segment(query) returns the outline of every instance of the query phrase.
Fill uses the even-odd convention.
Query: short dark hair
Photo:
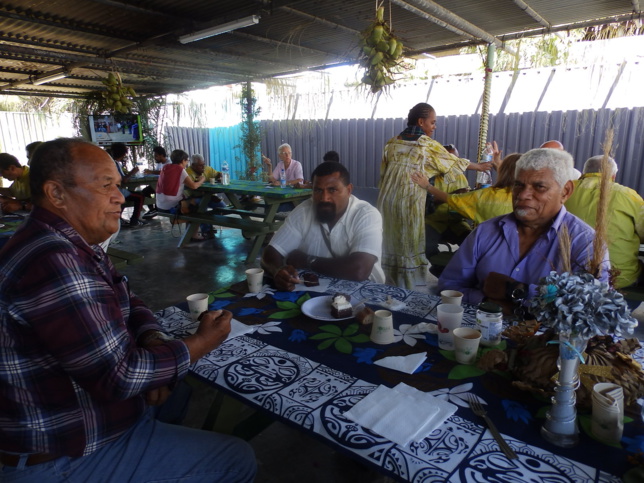
[[[409,111],[408,116],[407,126],[415,126],[418,124],[418,120],[426,118],[433,112],[435,112],[434,108],[430,105],[426,103],[418,103]]]
[[[166,157],[167,157],[166,151],[163,147],[159,146],[155,146],[154,148],[153,146],[153,153],[156,154]]]
[[[25,147],[28,159],[31,159],[35,151],[42,143],[41,141],[36,141],[26,145],[26,147]]]
[[[58,139],[42,143],[35,152],[31,160],[30,179],[30,187],[32,200],[35,204],[39,205],[44,198],[44,194],[43,187],[46,181],[53,180],[57,180],[67,187],[71,187],[75,186],[73,164],[78,161],[74,159],[73,152],[77,146],[86,144],[93,145],[79,138],[58,138]]]
[[[117,159],[121,158],[127,154],[128,148],[126,144],[121,142],[115,142],[117,143],[113,143],[111,147],[111,151],[113,159]]]
[[[336,151],[332,150],[324,154],[323,159],[323,161],[329,161],[340,162],[340,158],[338,153]]]
[[[0,170],[6,170],[13,166],[18,167],[18,168],[22,167],[16,157],[8,153],[0,153]]]
[[[316,176],[326,176],[330,175],[334,173],[339,173],[343,184],[347,186],[351,183],[350,179],[350,175],[348,171],[344,165],[334,161],[327,161],[318,165],[314,170],[311,176],[311,179],[314,180]]]
[[[172,164],[179,164],[183,161],[189,159],[189,156],[185,151],[178,149],[177,150],[173,150],[170,156],[170,157]]]

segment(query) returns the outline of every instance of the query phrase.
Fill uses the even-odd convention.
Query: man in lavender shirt
[[[272,171],[270,178],[271,183],[276,186],[280,186],[280,172],[283,167],[285,171],[286,181],[286,185],[295,185],[303,182],[303,170],[300,162],[292,159],[292,150],[290,144],[284,143],[278,147],[278,153],[280,160]],[[272,168],[272,163],[270,159],[265,156],[262,156],[264,162],[269,170]]]
[[[454,289],[464,293],[463,301],[476,305],[485,299],[500,303],[508,312],[512,306],[534,296],[539,280],[553,270],[562,271],[559,244],[559,231],[566,224],[571,238],[571,263],[573,271],[585,270],[592,255],[594,230],[582,220],[567,212],[563,204],[573,192],[572,174],[573,164],[572,156],[565,151],[539,148],[531,150],[522,156],[516,167],[516,179],[513,192],[513,213],[491,219],[479,225],[466,239],[442,273],[438,283],[439,290]],[[607,282],[610,267],[606,251],[600,279]]]

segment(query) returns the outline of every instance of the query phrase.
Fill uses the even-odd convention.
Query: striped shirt
[[[126,278],[117,273],[100,247],[88,245],[70,225],[47,210],[35,206],[30,216],[0,252],[0,451],[22,453],[46,453],[51,455],[76,457],[89,454],[122,435],[137,421],[146,409],[144,393],[152,389],[172,384],[188,371],[189,354],[184,342],[176,341],[146,349],[137,346],[136,339],[146,331],[160,329],[151,311],[129,289]]]

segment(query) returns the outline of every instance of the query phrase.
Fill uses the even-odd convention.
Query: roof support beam
[[[549,29],[552,27],[551,23],[546,20],[526,3],[524,0],[513,0],[515,4],[533,19],[545,28]]]
[[[237,30],[226,33],[226,35],[231,35],[249,40],[260,42],[279,47],[291,48],[295,50],[305,51],[312,54],[321,55],[326,57],[330,56],[337,57],[341,57],[337,54],[333,53],[296,45],[289,43],[241,32]]]
[[[481,39],[486,43],[495,45],[498,48],[505,50],[512,55],[517,55],[512,49],[507,48],[503,42],[487,32],[474,25],[445,8],[430,0],[410,0],[410,2],[424,12],[456,28],[465,32],[469,35]],[[401,0],[393,0],[397,4]]]

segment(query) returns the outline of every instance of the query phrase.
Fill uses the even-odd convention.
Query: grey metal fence
[[[496,139],[504,153],[524,152],[552,139],[560,140],[575,159],[576,168],[581,170],[586,159],[601,152],[607,129],[614,128],[615,133],[613,155],[620,167],[616,181],[644,194],[643,164],[644,158],[644,108],[638,107],[632,109],[537,112],[490,115],[488,139]],[[320,162],[325,152],[332,149],[338,151],[342,162],[350,171],[354,185],[362,187],[377,187],[382,150],[387,141],[404,129],[407,120],[399,118],[393,119],[311,120],[262,121],[263,138],[262,145],[263,152],[271,157],[276,156],[277,146],[286,141],[292,146],[293,158],[303,163],[306,178]],[[439,117],[434,138],[445,144],[454,143],[462,156],[474,160],[476,156],[480,116],[476,115]]]

